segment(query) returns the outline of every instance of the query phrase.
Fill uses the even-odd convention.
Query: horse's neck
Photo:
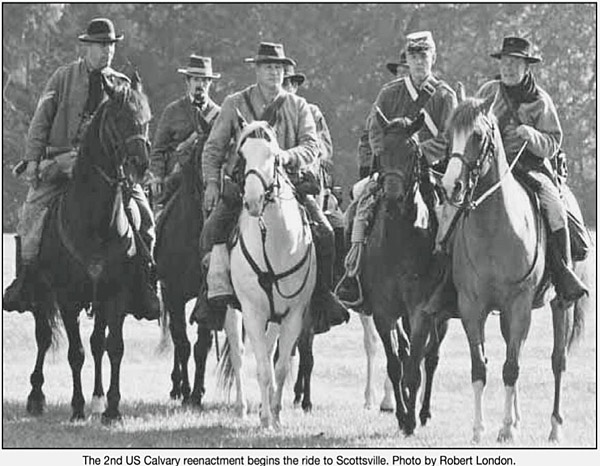
[[[475,201],[492,189],[500,182],[498,189],[480,204],[472,213],[475,222],[481,230],[494,235],[501,231],[522,231],[527,220],[526,212],[530,207],[530,202],[524,189],[516,180],[509,168],[505,153],[499,134],[496,134],[495,144],[497,153],[493,155],[489,171],[479,180],[477,188],[474,193],[473,200]]]

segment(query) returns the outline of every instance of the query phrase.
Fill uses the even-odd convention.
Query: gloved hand
[[[38,177],[38,173],[39,163],[36,161],[28,161],[25,169],[22,173],[22,177],[25,182],[36,185],[39,180]]]
[[[522,124],[517,127],[516,126],[515,132],[519,137],[526,141],[530,141],[534,138],[535,130],[534,128],[530,126],[525,124]]]
[[[207,214],[211,212],[215,207],[219,199],[219,187],[217,181],[209,181],[206,187],[204,195],[204,209]]]

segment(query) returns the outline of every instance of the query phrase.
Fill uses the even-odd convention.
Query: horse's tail
[[[165,303],[165,288],[164,284],[159,282],[160,284],[160,303],[161,305],[160,310],[159,323],[161,332],[160,340],[157,347],[157,353],[160,354],[164,353],[169,347],[170,341],[170,331],[169,327],[170,323],[170,314]]]
[[[590,309],[594,308],[595,296],[595,285],[594,268],[592,262],[589,257],[595,257],[595,251],[591,251],[589,255],[587,259],[581,262],[575,264],[575,271],[580,278],[590,289],[590,294],[577,300],[574,306],[573,315],[573,320],[568,339],[567,346],[568,350],[577,345],[584,338],[585,330],[585,323],[586,315]]]
[[[231,345],[228,338],[226,336],[223,346],[220,360],[217,367],[217,387],[220,392],[225,393],[228,399],[230,398],[235,378],[235,372],[231,357]],[[242,344],[245,340],[245,327],[242,325]]]
[[[34,311],[36,319],[40,319],[44,322],[47,323],[51,331],[51,346],[54,350],[58,348],[61,340],[62,334],[60,331],[61,323],[59,308],[56,297],[56,294],[53,290],[50,284],[41,273],[35,293],[37,303],[44,303],[40,306],[36,306]]]

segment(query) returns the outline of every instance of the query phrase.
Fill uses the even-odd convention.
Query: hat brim
[[[400,68],[408,69],[408,65],[403,63],[389,62],[386,65],[387,70],[394,75],[398,74],[399,67]]]
[[[115,43],[121,41],[124,37],[124,35],[118,35],[113,38],[88,36],[88,34],[83,34],[78,37],[79,41],[87,43]]]
[[[503,56],[510,56],[523,59],[529,63],[538,63],[542,61],[540,57],[524,55],[524,54],[517,52],[497,52],[489,55],[493,58],[498,59],[499,59]]]
[[[288,75],[284,75],[284,79],[290,79],[290,81],[295,82],[299,85],[301,85],[305,82],[306,78],[305,74],[299,73],[298,74]]]
[[[249,63],[261,64],[268,63],[275,63],[287,65],[296,66],[295,61],[289,58],[261,57],[251,57],[244,59],[244,62]]]
[[[188,76],[201,77],[208,78],[217,79],[221,77],[221,73],[206,74],[208,73],[199,72],[191,70],[184,68],[179,68],[181,69],[177,69],[177,72]]]

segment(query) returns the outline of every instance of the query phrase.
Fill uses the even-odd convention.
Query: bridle
[[[99,166],[95,164],[93,166],[107,183],[112,186],[129,184],[130,180],[125,173],[123,166],[130,158],[130,152],[128,148],[131,143],[135,141],[140,141],[144,143],[149,151],[150,143],[144,125],[135,124],[140,131],[124,139],[118,128],[114,120],[107,118],[108,110],[107,103],[101,109],[99,132],[100,143],[104,152],[111,160],[114,169],[115,175],[111,176]]]

